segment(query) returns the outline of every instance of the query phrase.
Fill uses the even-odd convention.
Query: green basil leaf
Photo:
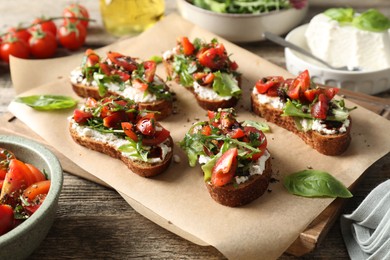
[[[287,190],[292,194],[307,197],[334,197],[349,198],[353,196],[347,188],[339,181],[327,172],[315,170],[302,170],[304,171],[297,172],[287,176],[284,179],[284,185]]]
[[[332,19],[337,21],[340,23],[348,23],[352,22],[355,13],[354,9],[350,8],[330,8],[325,11],[324,14]]]
[[[361,15],[355,17],[352,22],[355,27],[362,30],[376,32],[380,32],[388,30],[390,27],[390,19],[388,18],[377,10],[375,9],[369,9],[361,14]]]
[[[25,104],[37,110],[45,110],[43,111],[53,110],[66,109],[71,108],[77,105],[77,101],[70,97],[58,95],[31,95],[33,96],[29,96],[19,97],[14,100],[18,102]]]

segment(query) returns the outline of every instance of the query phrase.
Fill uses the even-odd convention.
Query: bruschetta
[[[347,149],[351,141],[351,137],[350,133],[352,125],[350,114],[351,109],[346,107],[343,99],[336,100],[335,97],[339,90],[338,88],[331,88],[319,87],[310,80],[309,72],[305,70],[295,78],[291,79],[285,79],[280,76],[273,76],[261,78],[255,85],[251,94],[251,98],[252,110],[258,115],[296,134],[309,145],[319,152],[326,155],[340,155]]]
[[[198,38],[194,39],[192,42],[186,37],[180,37],[177,41],[177,45],[171,50],[164,52],[163,57],[163,62],[169,77],[193,93],[198,103],[203,109],[215,111],[219,108],[225,108],[234,107],[241,96],[240,82],[241,78],[240,74],[237,70],[238,66],[236,62],[231,60],[223,44],[214,39],[210,42],[205,42]]]
[[[263,195],[268,188],[272,173],[270,152],[267,149],[267,139],[258,123],[251,121],[237,122],[234,109],[232,108],[215,111],[208,111],[209,120],[195,123],[186,134],[184,138],[180,143],[181,148],[186,152],[191,167],[195,167],[198,162],[203,172],[206,185],[211,197],[220,204],[231,207],[241,206],[247,204]]]
[[[157,122],[153,113],[148,113],[138,109],[138,105],[132,101],[118,96],[114,96],[97,100],[93,98],[87,98],[85,104],[75,110],[70,120],[69,128],[71,136],[75,142],[90,149],[100,152],[121,160],[135,173],[144,177],[151,177],[159,174],[169,167],[173,153],[173,141],[169,131],[164,128],[159,122]]]
[[[155,115],[158,120],[164,119],[172,113],[173,109],[173,94],[163,80],[156,73],[156,62],[151,60],[142,62],[134,58],[115,52],[108,52],[106,57],[103,60],[97,53],[90,49],[85,52],[81,65],[71,72],[70,79],[73,89],[78,96],[83,97],[91,97],[97,99],[113,95],[120,96],[130,99],[138,103],[140,109],[144,110],[159,111]]]

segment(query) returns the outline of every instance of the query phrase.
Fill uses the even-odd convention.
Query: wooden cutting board
[[[299,236],[286,252],[296,256],[301,256],[310,252],[319,244],[326,235],[333,224],[340,214],[346,200],[341,199],[337,199],[327,207]],[[108,185],[99,179],[80,168],[66,157],[46,143],[40,136],[35,133],[26,125],[9,113],[5,113],[0,118],[0,134],[11,135],[18,135],[32,139],[43,144],[56,154],[59,159],[65,172],[84,178],[96,183],[109,187]],[[346,98],[390,120],[390,99],[385,99],[341,89],[340,94]],[[364,174],[369,174],[367,170]]]

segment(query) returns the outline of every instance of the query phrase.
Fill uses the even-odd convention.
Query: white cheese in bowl
[[[372,32],[359,29],[350,25],[342,25],[325,14],[321,13],[312,18],[305,33],[307,43],[312,53],[316,56],[326,61],[332,65],[337,67],[341,66],[358,67],[365,71],[379,70],[387,68],[390,68],[390,29],[383,32]]]

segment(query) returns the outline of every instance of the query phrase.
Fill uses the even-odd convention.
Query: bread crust
[[[243,183],[238,185],[238,187],[233,184],[229,184],[221,187],[215,186],[210,182],[205,182],[210,195],[214,200],[223,205],[231,207],[236,207],[248,204],[249,203],[263,195],[268,188],[271,178],[272,173],[271,160],[270,156],[265,163],[265,169],[261,175],[255,175],[251,176],[249,180]]]
[[[170,152],[167,154],[162,162],[150,164],[150,163],[139,161],[134,161],[127,157],[123,156],[121,152],[116,149],[112,146],[106,143],[94,140],[94,139],[79,135],[76,130],[72,127],[73,123],[71,122],[69,126],[69,129],[71,136],[75,142],[89,149],[97,151],[105,154],[117,159],[119,159],[132,171],[140,176],[145,177],[152,177],[157,175],[161,173],[166,170],[169,166],[171,162],[173,156],[173,139],[169,136],[169,146],[172,148]]]
[[[350,133],[352,124],[351,118],[349,118],[350,122],[346,132],[337,134],[329,135],[322,134],[317,131],[310,130],[306,132],[300,131],[296,128],[295,123],[293,118],[288,116],[281,116],[283,111],[275,108],[268,104],[261,104],[254,93],[251,93],[251,106],[254,113],[266,119],[266,120],[286,129],[287,130],[292,132],[297,135],[309,145],[319,152],[325,155],[333,156],[342,154],[348,147],[351,141],[351,137]]]
[[[233,97],[227,100],[214,100],[204,99],[194,92],[194,90],[192,86],[182,86],[185,88],[190,91],[194,95],[199,106],[204,109],[207,110],[217,111],[219,107],[220,108],[228,108],[236,106],[238,99],[239,98]],[[171,60],[167,60],[163,59],[163,63],[167,74],[173,80],[177,83],[180,84],[180,79],[178,75],[174,76],[174,72],[172,62]],[[240,87],[241,83],[241,79],[240,77],[236,80],[238,80],[238,84]]]
[[[161,113],[156,113],[155,116],[157,120],[161,120],[166,118],[173,113],[173,104],[172,100],[160,99],[162,100],[158,100],[150,102],[138,102],[139,109],[142,110],[158,111]],[[72,82],[71,83],[74,92],[79,96],[85,98],[90,97],[98,100],[102,98],[99,93],[98,88],[94,86],[88,86],[81,84],[76,84]],[[108,90],[104,97],[113,96],[118,96],[118,93]]]

